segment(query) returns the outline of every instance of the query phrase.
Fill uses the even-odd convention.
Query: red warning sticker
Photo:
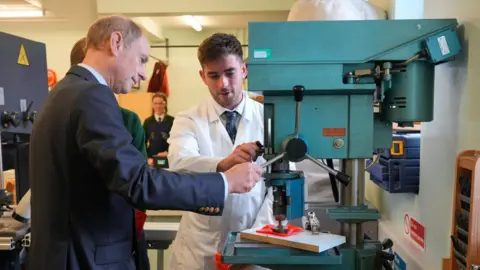
[[[323,136],[329,136],[329,137],[333,136],[335,137],[346,136],[346,128],[323,128]]]

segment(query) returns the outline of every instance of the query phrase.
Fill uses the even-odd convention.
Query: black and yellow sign
[[[17,62],[20,66],[21,65],[29,66],[29,63],[25,49],[23,43],[20,48],[20,50]]]

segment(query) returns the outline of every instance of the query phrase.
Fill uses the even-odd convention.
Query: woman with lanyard
[[[168,145],[167,140],[169,137],[170,131],[173,125],[174,117],[167,114],[168,110],[167,105],[167,99],[165,95],[161,93],[155,93],[152,98],[152,115],[144,121],[143,127],[145,132],[146,138],[146,142],[147,152],[149,159],[148,161],[151,166],[153,165],[153,156],[157,156],[166,157],[168,153]]]

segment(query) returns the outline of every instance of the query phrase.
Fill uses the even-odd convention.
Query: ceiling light
[[[38,8],[41,8],[42,6],[41,2],[38,0],[24,0],[31,5],[32,5]]]
[[[13,9],[15,10],[9,9],[0,9],[0,18],[18,18],[37,17],[43,17],[44,15],[44,11],[42,10],[29,10]]]
[[[187,16],[183,16],[187,23],[188,24],[195,30],[198,31],[202,31],[202,26],[198,20],[194,17],[190,15],[185,15]]]

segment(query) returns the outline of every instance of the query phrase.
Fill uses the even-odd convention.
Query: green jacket
[[[125,108],[121,108],[121,112],[123,117],[125,127],[131,135],[133,139],[132,140],[132,144],[141,152],[146,156],[147,156],[145,141],[145,133],[140,119],[136,113]]]

